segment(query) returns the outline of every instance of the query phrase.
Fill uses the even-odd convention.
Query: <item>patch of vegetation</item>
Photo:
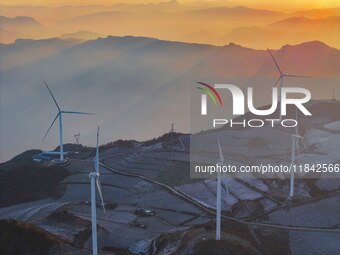
[[[119,140],[105,144],[99,146],[99,150],[102,151],[103,151],[116,147],[116,148],[125,149],[129,149],[134,148],[137,142],[134,140],[125,140],[119,139]],[[90,154],[87,156],[90,157],[90,158],[95,156],[96,150],[95,148],[87,148],[87,151],[90,151]]]
[[[87,220],[80,218],[69,212],[65,210],[61,210],[63,211],[56,211],[50,214],[47,218],[47,219],[55,222],[66,223],[74,223],[80,225],[89,226],[90,224],[91,223]]]
[[[106,251],[111,253],[109,254],[118,255],[133,255],[133,254],[125,249],[113,247],[107,246],[106,246],[101,250]]]
[[[114,147],[129,149],[130,148],[134,148],[135,146],[136,141],[134,140],[125,140],[119,139],[119,140],[102,145],[98,148],[100,148],[100,150],[105,150]]]
[[[192,254],[199,255],[204,255],[206,254],[215,255],[225,254],[223,255],[243,254],[254,254],[252,253],[244,253],[249,251],[245,249],[242,249],[238,246],[232,245],[232,243],[224,241],[208,240],[205,241],[199,242],[194,248]]]
[[[29,223],[24,223],[12,220],[0,220],[0,254],[13,255],[32,255],[49,254],[50,249],[55,245],[59,243],[57,239],[53,236],[42,230],[37,228]]]
[[[67,144],[63,144],[63,147],[64,151],[73,152],[85,152],[90,148],[87,148],[87,147],[80,144],[76,144],[68,143]],[[60,150],[60,146],[57,146],[54,150],[55,152],[59,152]]]
[[[232,216],[236,218],[245,218],[260,214],[264,212],[263,206],[262,206],[260,202],[251,200],[242,200],[237,203],[237,204],[233,206],[232,212]]]
[[[83,247],[85,242],[91,237],[92,231],[90,225],[85,229],[86,230],[81,231],[74,236],[74,238],[73,245],[77,247]]]
[[[34,150],[29,150],[22,153],[16,156],[10,160],[6,162],[0,164],[0,171],[8,171],[14,168],[30,164],[32,164],[32,158],[34,154],[38,154],[41,153],[41,150],[40,150],[32,149]]]
[[[64,225],[68,225],[70,229],[75,227],[73,226],[79,227],[83,227],[82,230],[75,234],[73,239],[72,246],[77,247],[83,248],[84,247],[84,243],[91,237],[91,221],[81,218],[65,210],[59,210],[61,211],[56,211],[50,214],[46,219],[53,222],[60,223]]]
[[[163,148],[165,148],[173,146],[179,143],[178,139],[180,137],[178,136],[184,135],[181,133],[167,133],[157,138],[154,138],[150,140],[143,142],[143,146],[150,146],[158,143],[162,143]]]
[[[40,166],[31,162],[30,164],[18,166],[6,171],[1,171],[0,186],[0,206],[2,207],[36,200],[51,197],[57,197],[61,195],[61,191],[57,189],[59,183],[68,175],[68,171],[63,168],[55,166],[51,167]]]
[[[222,227],[221,240],[217,241],[213,239],[215,232],[215,222],[213,221],[204,224],[192,226],[189,229],[166,233],[161,234],[154,239],[152,241],[149,247],[149,254],[169,254],[167,253],[182,255],[234,255],[245,254],[249,255],[256,254],[267,254],[284,255],[289,254],[289,237],[287,232],[282,230],[262,227],[257,227],[252,229],[248,226],[231,220],[226,220],[222,222]]]

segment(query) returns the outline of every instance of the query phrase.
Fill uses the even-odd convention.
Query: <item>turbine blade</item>
[[[103,209],[103,210],[106,215],[106,211],[103,199],[102,191],[100,181],[98,176],[96,179],[96,183],[98,191],[101,201],[101,202]]]
[[[282,72],[277,62],[269,49],[267,47],[267,49],[273,60],[280,74],[281,76],[282,74]]]
[[[218,143],[220,158],[221,164],[225,163],[224,162],[224,159],[221,147],[220,142],[218,137]]]
[[[69,111],[62,111],[62,113],[73,114],[81,114],[90,115],[94,115],[94,113],[81,112]]]
[[[58,117],[59,117],[60,113],[60,111],[56,116],[52,123],[45,134],[42,140],[43,142],[46,137],[48,133],[52,127]]]
[[[95,167],[96,173],[99,173],[99,127],[98,125],[97,132],[97,139],[96,148],[96,152]]]
[[[273,87],[276,87],[279,82],[282,78],[282,76],[279,77],[279,78],[275,83]]]
[[[50,94],[53,99],[53,100],[57,107],[60,112],[61,110],[57,102],[50,89],[45,81],[44,82],[45,85],[49,91]]]
[[[313,78],[309,76],[296,75],[284,74],[282,76],[286,77],[290,77],[305,78]]]

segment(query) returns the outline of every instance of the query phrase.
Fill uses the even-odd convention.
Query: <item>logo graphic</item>
[[[279,106],[280,110],[280,120],[282,115],[287,115],[287,105],[295,105],[305,116],[310,116],[311,114],[303,104],[307,103],[311,99],[311,95],[310,91],[304,88],[292,87],[272,88],[272,106],[268,109],[262,109],[260,110],[255,108],[253,100],[253,88],[249,87],[247,89],[247,99],[242,90],[238,86],[231,84],[215,84],[214,87],[202,82],[197,83],[204,86],[207,88],[197,87],[197,88],[205,93],[201,95],[201,115],[207,115],[207,95],[209,95],[215,105],[217,105],[215,96],[216,96],[221,106],[223,106],[222,100],[219,94],[215,89],[225,89],[232,94],[233,102],[233,115],[245,115],[245,101],[247,101],[247,105],[250,112],[256,115],[261,116],[269,115],[274,113]],[[289,98],[288,94],[299,94],[304,96],[297,98]]]
[[[219,94],[211,85],[201,82],[196,82],[199,84],[205,86],[205,88],[199,87],[196,88],[206,93],[201,95],[201,113],[202,115],[206,115],[207,113],[207,95],[209,95],[215,105],[217,105],[216,99],[215,96],[216,96],[221,106],[223,106],[223,103]]]

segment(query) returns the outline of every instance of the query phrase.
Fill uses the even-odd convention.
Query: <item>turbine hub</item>
[[[89,178],[95,178],[99,177],[99,173],[93,172],[92,171],[89,175]]]

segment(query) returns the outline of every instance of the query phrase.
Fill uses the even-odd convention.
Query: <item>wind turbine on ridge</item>
[[[93,115],[93,113],[82,112],[70,111],[65,111],[61,110],[56,100],[46,82],[44,80],[44,83],[50,94],[58,110],[58,112],[55,118],[51,124],[43,138],[43,142],[44,141],[48,133],[57,119],[58,117],[59,119],[59,133],[60,151],[56,154],[60,154],[60,161],[64,161],[63,139],[63,135],[62,118],[62,114],[68,114],[87,115]]]
[[[216,202],[216,240],[220,240],[221,232],[221,181],[222,177],[220,172],[218,172],[217,175],[217,183]],[[220,143],[218,138],[218,144],[220,155],[220,159],[219,163],[222,167],[224,163],[224,158],[222,153]]]
[[[101,204],[103,208],[103,210],[106,216],[106,212],[104,203],[103,198],[100,181],[99,160],[99,126],[97,129],[96,156],[95,157],[95,171],[90,173],[89,176],[91,184],[91,212],[92,234],[92,249],[93,255],[97,255],[98,253],[97,238],[97,226],[96,207],[96,194],[95,190],[97,185],[98,192],[101,200]]]
[[[221,240],[221,189],[222,177],[220,172],[218,172],[217,175],[217,181],[216,200],[216,240]],[[219,163],[222,167],[224,163],[224,160],[221,150],[220,140],[218,138],[218,148],[220,152],[220,161]]]
[[[296,108],[295,118],[298,124],[295,127],[295,137],[298,137],[299,139],[296,139],[296,147],[297,155],[299,156],[301,151],[306,149],[306,145],[304,141],[304,136],[301,136],[299,132],[298,110]],[[300,138],[301,140],[301,144],[299,140]],[[302,149],[301,147],[300,145],[302,145]]]
[[[226,177],[225,176],[223,172],[223,177],[222,175],[219,171],[217,174],[217,182],[216,201],[216,240],[220,240],[221,234],[221,210],[222,198],[221,193],[222,185],[222,178]],[[220,160],[219,163],[222,167],[224,164],[224,159],[220,143],[219,139],[218,138],[218,144]],[[229,196],[229,193],[228,188],[226,183],[224,183],[224,187],[227,192],[227,196]],[[228,205],[230,209],[231,212],[231,207]]]
[[[310,78],[312,77],[299,75],[289,74],[283,73],[272,53],[267,47],[267,49],[268,51],[275,64],[276,67],[280,74],[279,78],[278,79],[275,83],[273,87],[276,87],[279,83],[278,96],[278,102],[280,105],[279,110],[280,108],[280,113],[279,118],[281,122],[282,119],[281,106],[280,101],[281,103],[281,90],[283,86],[283,84],[284,78],[288,77],[299,78]]]
[[[289,199],[292,199],[294,195],[294,179],[295,175],[294,168],[295,170],[294,166],[296,162],[296,147],[298,140],[303,138],[299,135],[295,135],[295,134],[290,137],[292,137],[291,154],[291,163],[290,180],[290,188]]]
[[[221,191],[222,185],[221,187],[222,181],[222,175],[219,171],[217,174],[217,182],[216,201],[216,240],[220,240],[221,236],[221,206],[222,202]],[[219,163],[222,167],[224,164],[224,159],[220,143],[220,142],[218,138],[218,144],[220,160]],[[228,188],[226,183],[224,183],[224,186],[227,192],[228,195],[229,193]],[[224,175],[223,173],[223,177],[224,179]]]

